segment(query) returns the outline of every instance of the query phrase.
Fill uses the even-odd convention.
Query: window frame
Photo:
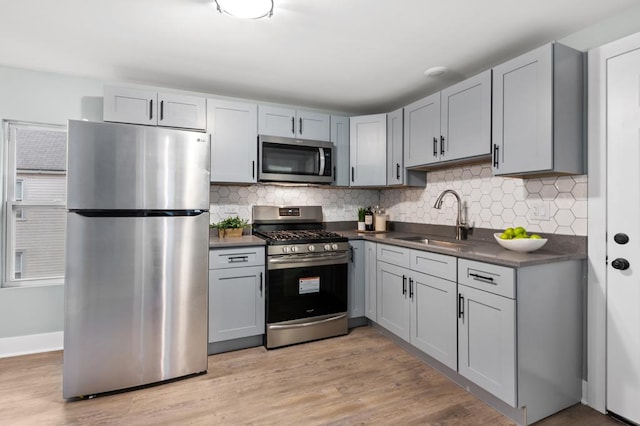
[[[21,287],[31,287],[49,285],[60,285],[64,283],[64,276],[54,276],[46,278],[16,278],[16,258],[15,253],[20,252],[24,253],[24,250],[16,248],[16,234],[15,223],[26,221],[28,209],[45,208],[66,210],[66,201],[36,202],[24,201],[24,179],[16,179],[16,130],[23,129],[68,132],[66,125],[39,123],[11,120],[3,120],[3,138],[5,142],[2,153],[4,158],[3,165],[4,192],[2,199],[2,226],[4,238],[0,245],[2,272],[0,279],[0,288]],[[16,186],[21,186],[21,200],[16,199]],[[15,217],[18,210],[22,210],[22,217]],[[15,185],[18,180],[22,181],[22,185]],[[23,275],[23,263],[19,274]]]

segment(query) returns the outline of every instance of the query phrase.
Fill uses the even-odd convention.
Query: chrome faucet
[[[469,229],[469,225],[464,221],[462,211],[463,213],[463,203],[459,195],[453,190],[447,189],[442,192],[438,197],[435,202],[433,207],[441,210],[444,196],[448,194],[452,194],[456,198],[458,207],[456,223],[456,240],[467,240],[467,230]]]

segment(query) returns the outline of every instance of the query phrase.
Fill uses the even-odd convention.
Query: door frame
[[[588,405],[602,413],[606,413],[606,319],[607,299],[606,230],[607,206],[607,139],[606,102],[607,98],[606,65],[608,59],[634,49],[640,48],[640,32],[591,50],[588,55],[588,171],[588,279],[587,302],[587,385],[583,397]]]

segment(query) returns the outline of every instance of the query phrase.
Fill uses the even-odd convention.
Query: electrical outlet
[[[541,221],[550,221],[550,202],[546,201],[542,201],[534,204],[531,209],[531,219]]]
[[[356,212],[356,208],[354,205],[344,204],[343,207],[343,212]]]
[[[223,209],[224,213],[225,214],[231,216],[238,216],[238,206],[232,205],[225,205]]]

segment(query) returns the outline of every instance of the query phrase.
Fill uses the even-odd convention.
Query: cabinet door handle
[[[445,138],[442,136],[440,136],[440,152],[441,156],[444,156],[445,152],[444,145]]]
[[[459,292],[458,299],[458,318],[464,320],[464,296],[460,293]]]
[[[412,300],[413,298],[413,293],[414,295],[413,286],[413,279],[411,278],[409,278],[409,296]]]
[[[485,282],[494,284],[494,280],[493,277],[489,277],[481,275],[474,273],[469,273],[469,276],[473,277],[476,280]]]
[[[228,258],[230,264],[231,263],[235,263],[248,262],[248,256],[232,256]]]
[[[353,263],[354,263],[354,260],[353,247],[351,247],[349,248],[350,254],[350,262]]]
[[[252,160],[252,178],[255,178],[255,160]]]
[[[493,166],[496,168],[500,167],[499,166],[499,146],[496,144],[494,144],[493,159]]]
[[[396,179],[399,180],[400,178],[400,166],[398,162],[396,165]]]
[[[160,104],[160,121],[164,120],[163,119],[163,111],[164,101],[161,101]]]
[[[153,118],[153,99],[150,99],[149,104],[150,105],[149,110],[149,119],[152,120]]]
[[[351,181],[353,182],[355,181],[354,177],[355,171],[354,169],[356,168],[352,167],[351,168]]]
[[[407,291],[407,287],[406,284],[407,284],[406,280],[406,276],[404,274],[402,277],[403,282],[402,293],[404,295],[406,295]]]
[[[437,144],[438,142],[436,137],[434,137],[433,140],[433,156],[436,157],[437,157],[438,150],[437,149]]]
[[[261,298],[263,295],[263,274],[261,271],[259,274],[259,287]]]
[[[301,118],[299,118],[299,134],[302,135],[303,131],[303,119]]]
[[[291,117],[292,127],[291,126],[292,134],[296,135],[295,134],[295,117]]]
[[[337,180],[337,170],[335,166],[333,168],[333,176],[334,180]]]

